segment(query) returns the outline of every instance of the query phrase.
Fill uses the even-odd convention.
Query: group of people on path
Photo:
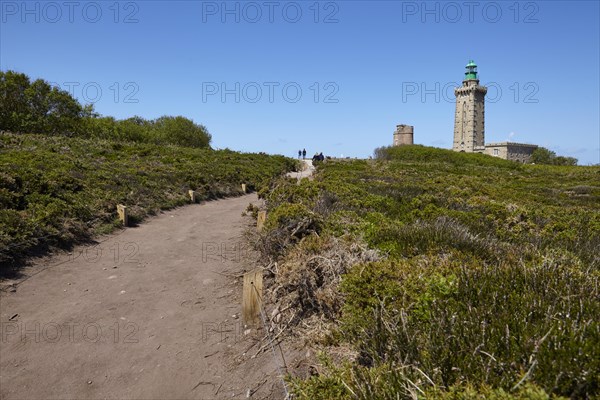
[[[313,163],[315,161],[324,161],[325,159],[325,158],[322,152],[318,154],[315,154],[312,159]]]
[[[316,154],[312,157],[312,161],[324,161],[325,159],[325,157],[322,152],[320,153],[314,153]],[[298,158],[306,159],[306,153],[307,155],[306,149],[302,149],[304,150],[298,150]]]

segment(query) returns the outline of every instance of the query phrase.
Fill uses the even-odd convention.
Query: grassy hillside
[[[301,399],[347,398],[351,399],[441,398],[454,399],[504,398],[543,399],[551,395],[577,398],[598,397],[600,370],[600,167],[567,167],[524,165],[476,154],[467,154],[417,146],[386,149],[382,154],[384,160],[329,162],[319,166],[315,181],[281,181],[267,196],[269,214],[261,245],[265,254],[278,262],[268,296],[287,312],[280,320],[289,320],[325,353],[317,374],[306,380],[292,379],[292,386]]]
[[[284,157],[172,146],[160,146],[149,144],[3,133],[0,136],[0,267],[18,261],[28,254],[52,246],[67,247],[74,243],[87,239],[96,234],[109,232],[119,225],[115,205],[121,203],[129,207],[133,224],[158,211],[188,203],[187,190],[197,190],[203,200],[241,194],[241,183],[246,183],[250,190],[259,189],[270,179],[295,167],[295,161]]]

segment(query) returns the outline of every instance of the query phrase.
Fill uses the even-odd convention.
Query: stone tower
[[[414,127],[409,125],[405,125],[401,124],[402,125],[397,125],[396,130],[393,137],[393,145],[395,146],[408,145],[412,145],[414,142],[413,134],[414,136]]]
[[[456,103],[453,149],[454,151],[475,152],[485,152],[484,133],[484,104],[487,88],[479,85],[479,81],[477,71],[477,65],[471,60],[467,65],[462,87],[455,89]]]

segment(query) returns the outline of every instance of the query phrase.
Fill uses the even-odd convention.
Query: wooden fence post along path
[[[266,219],[266,211],[259,211],[257,217],[257,231],[260,232],[263,230]]]
[[[119,204],[117,206],[117,211],[119,218],[121,221],[124,227],[128,227],[128,211],[126,206]]]
[[[263,271],[259,268],[244,274],[243,283],[243,292],[242,313],[244,324],[250,326],[256,326],[260,321],[260,316],[262,304],[263,282]]]

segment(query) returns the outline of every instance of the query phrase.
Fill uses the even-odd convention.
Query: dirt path
[[[234,277],[254,267],[251,263],[255,258],[247,254],[242,235],[251,220],[241,215],[249,202],[258,202],[255,195],[183,207],[163,214],[138,227],[108,237],[96,247],[79,247],[72,254],[53,257],[42,264],[26,269],[25,274],[37,273],[18,285],[15,292],[4,291],[0,293],[1,346],[0,351],[0,399],[187,399],[246,398],[249,388],[254,398],[283,398],[284,394],[275,359],[269,350],[251,358],[262,345],[256,342],[258,332],[245,333],[240,320],[241,279]]]
[[[308,159],[310,160],[301,160],[302,164],[303,162],[303,167],[301,171],[297,172],[290,172],[286,175],[289,177],[295,178],[299,181],[304,178],[307,178],[312,179],[312,178],[315,168],[312,163],[312,160]]]

